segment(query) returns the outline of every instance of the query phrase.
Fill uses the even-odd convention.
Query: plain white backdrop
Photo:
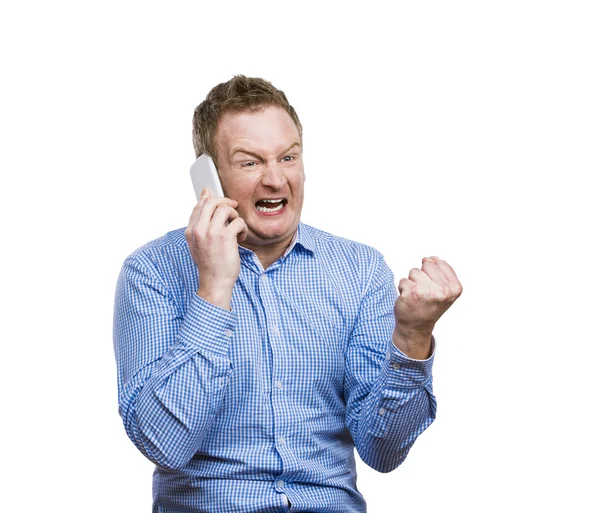
[[[3,75],[0,95],[2,264],[2,417],[3,511],[150,512],[152,467],[127,438],[117,411],[116,375],[112,344],[113,292],[122,260],[138,246],[186,223],[195,201],[188,173],[194,156],[191,140],[191,113],[212,86],[239,73],[266,78],[285,91],[304,125],[306,192],[303,220],[320,228],[379,248],[399,280],[426,255],[439,255],[453,265],[463,283],[465,293],[438,324],[434,387],[439,402],[438,419],[417,441],[404,465],[385,476],[359,464],[359,485],[371,512],[459,512],[600,511],[598,495],[598,318],[600,281],[598,260],[600,143],[600,20],[598,4],[592,1],[316,2],[122,2],[6,2],[0,9],[0,37]]]

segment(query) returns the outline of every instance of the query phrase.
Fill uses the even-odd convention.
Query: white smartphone
[[[203,188],[209,188],[213,197],[224,197],[224,195],[220,179],[215,165],[212,159],[208,155],[203,154],[193,164],[190,169],[190,173],[196,196],[198,202]]]

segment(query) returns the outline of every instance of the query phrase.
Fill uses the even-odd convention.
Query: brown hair
[[[223,115],[230,112],[254,112],[269,106],[275,106],[280,107],[288,113],[296,125],[301,141],[302,139],[302,126],[294,109],[289,103],[283,91],[278,90],[269,82],[263,79],[237,75],[228,81],[217,85],[209,92],[205,100],[194,109],[192,137],[197,158],[204,153],[216,160],[216,153],[214,145],[214,138],[220,120]]]

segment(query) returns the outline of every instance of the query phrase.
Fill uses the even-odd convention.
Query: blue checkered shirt
[[[354,447],[369,466],[386,473],[401,464],[418,435],[434,420],[436,407],[431,384],[432,357],[424,361],[410,360],[390,341],[395,322],[393,308],[397,293],[392,274],[381,254],[373,248],[334,236],[300,222],[295,240],[285,254],[265,271],[253,251],[240,247],[241,271],[233,292],[230,312],[208,303],[197,295],[198,271],[189,252],[183,229],[176,230],[140,248],[126,259],[116,287],[114,342],[118,372],[119,409],[129,438],[156,466],[153,483],[153,511],[162,513],[203,512],[366,512],[365,501],[357,489]]]

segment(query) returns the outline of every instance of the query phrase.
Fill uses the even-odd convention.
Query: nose
[[[272,165],[267,167],[266,167],[262,177],[262,184],[273,189],[278,190],[284,187],[287,182],[286,178],[283,171],[276,165]]]

